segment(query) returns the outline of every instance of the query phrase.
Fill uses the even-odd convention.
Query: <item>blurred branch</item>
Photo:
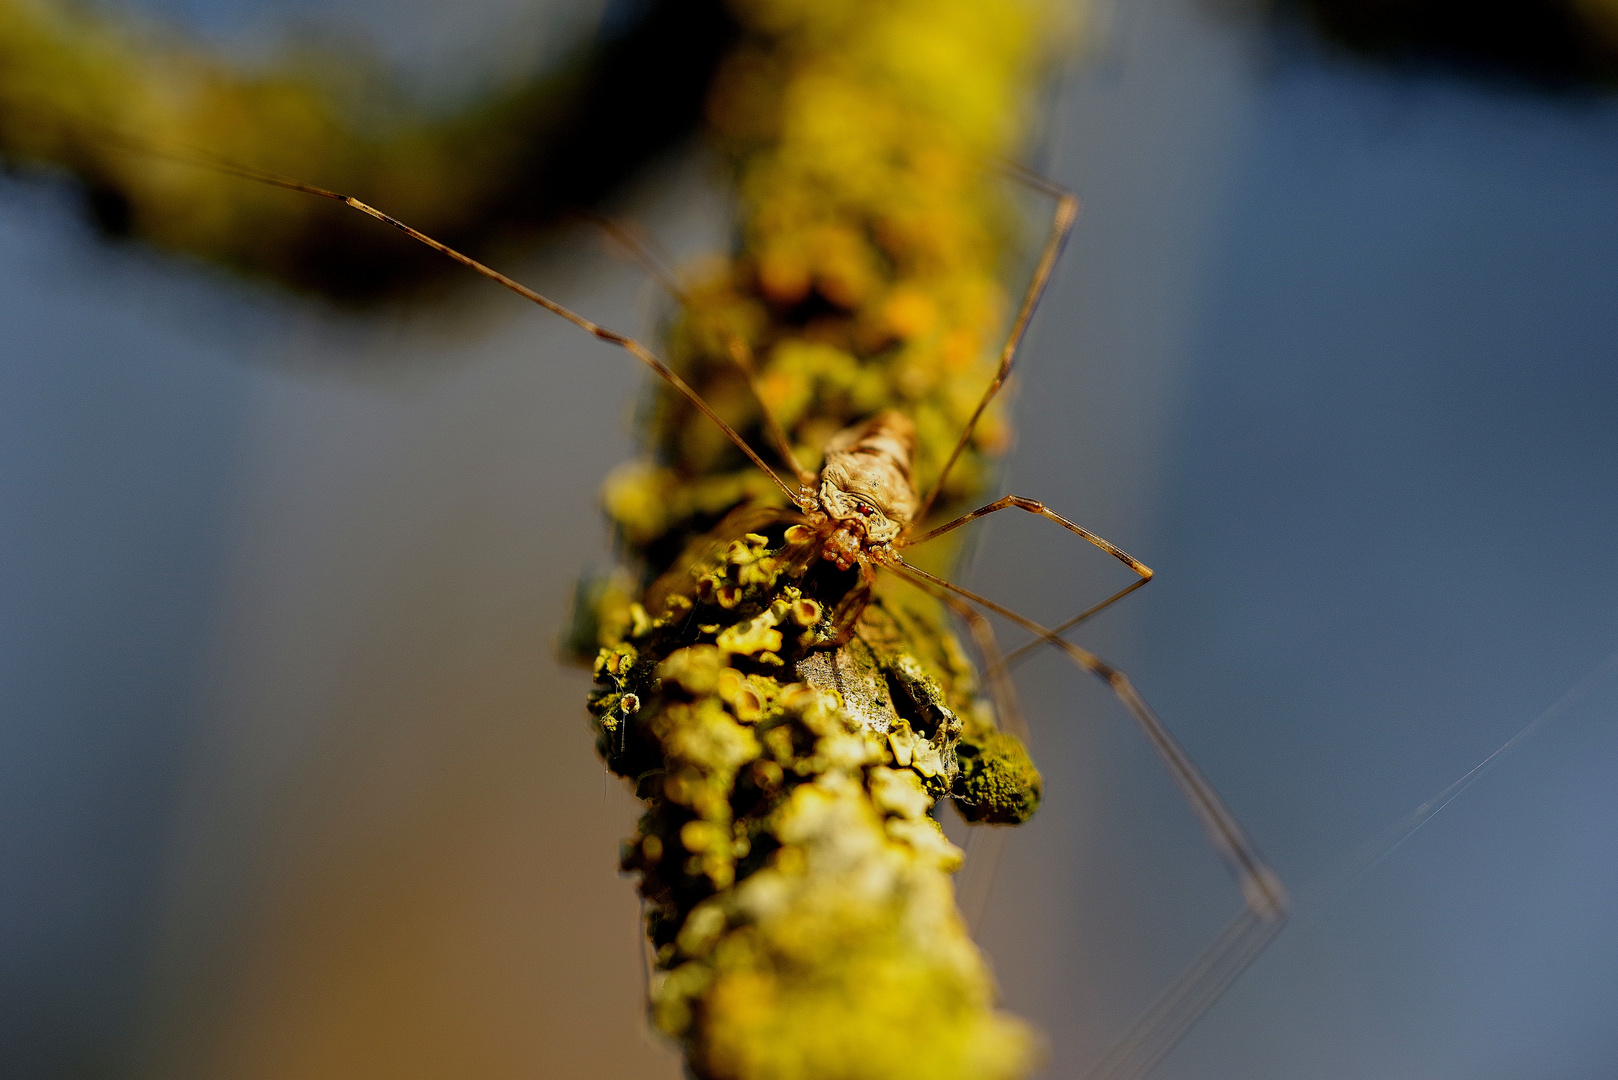
[[[0,159],[13,167],[65,169],[83,185],[101,228],[343,300],[371,300],[454,270],[385,229],[323,204],[131,151],[110,132],[182,150],[194,150],[361,195],[391,208],[447,242],[474,251],[542,227],[570,208],[593,202],[695,128],[712,73],[735,31],[719,0],[656,0],[621,34],[582,47],[554,71],[538,72],[446,118],[404,104],[379,63],[352,51],[294,50],[255,70],[238,70],[206,47],[147,25],[31,0],[0,0]]]

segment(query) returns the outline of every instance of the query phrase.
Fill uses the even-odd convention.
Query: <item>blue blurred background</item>
[[[1081,637],[1133,675],[1298,895],[1297,920],[1162,1066],[1162,1077],[1597,1080],[1618,1075],[1618,671],[1604,666],[1618,644],[1618,100],[1423,64],[1377,64],[1341,53],[1293,21],[1199,0],[1117,0],[1052,102],[1041,166],[1086,200],[1074,242],[1042,309],[1019,385],[1020,443],[1003,486],[1041,499],[1145,559],[1161,576]],[[91,233],[66,187],[7,179],[0,190],[0,1075],[23,1077],[677,1077],[677,1057],[642,1033],[635,901],[613,865],[636,809],[594,760],[580,706],[587,680],[552,659],[574,576],[609,557],[594,490],[631,450],[636,373],[622,357],[474,283],[448,300],[388,315],[345,316]],[[982,933],[1008,1004],[1047,1031],[1053,1076],[1080,1076],[1238,907],[1234,889],[1116,704],[1055,658],[1020,671],[1049,800],[1033,823],[1012,835]],[[476,84],[476,64],[533,63],[594,29],[601,7],[492,0],[468,5],[241,2],[148,6],[236,44],[292,19],[374,37],[394,60],[449,95]],[[1048,623],[1104,594],[1112,570],[1027,522],[994,523],[977,546],[969,581]],[[564,235],[517,268],[526,281],[624,330],[652,333],[662,301],[582,232]],[[728,209],[699,151],[664,160],[620,200],[677,253],[723,245]],[[1484,758],[1594,671],[1578,697],[1385,860],[1354,863],[1361,845]]]

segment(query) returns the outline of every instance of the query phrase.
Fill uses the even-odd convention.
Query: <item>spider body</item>
[[[919,500],[912,477],[912,459],[915,441],[915,425],[901,413],[887,410],[835,434],[827,445],[817,491],[806,487],[798,499],[806,521],[788,532],[788,542],[816,544],[819,556],[836,564],[841,570],[887,561],[893,545],[913,520]]]

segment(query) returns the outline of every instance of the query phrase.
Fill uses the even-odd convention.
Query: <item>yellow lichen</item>
[[[630,777],[663,771],[624,866],[640,873],[660,969],[651,993],[654,1023],[683,1042],[692,1073],[704,1080],[977,1080],[1025,1075],[1038,1056],[1027,1027],[993,1008],[993,984],[955,909],[949,877],[963,858],[928,812],[950,793],[970,820],[1020,822],[1037,807],[1039,778],[1020,743],[997,730],[967,660],[932,599],[882,578],[838,661],[813,660],[849,582],[805,573],[808,531],[781,512],[758,511],[741,534],[720,523],[712,541],[692,543],[765,480],[677,396],[659,393],[648,458],[611,480],[606,503],[624,538],[641,551],[688,549],[653,591],[679,599],[635,647],[666,658],[656,669],[662,710],[637,719],[621,752],[604,743],[611,766]],[[716,141],[733,163],[740,194],[738,254],[704,265],[671,332],[673,363],[756,446],[768,449],[761,413],[735,363],[738,347],[755,365],[761,395],[804,463],[814,467],[827,438],[855,418],[897,406],[917,423],[920,484],[928,484],[984,391],[1006,302],[1001,282],[1011,221],[1004,182],[988,166],[1013,148],[1050,15],[1036,4],[984,5],[966,0],[735,0],[746,34],[724,67],[709,108]],[[943,492],[946,505],[981,486],[987,457],[1009,441],[1002,417],[992,409]],[[859,709],[832,686],[798,682],[809,673],[866,680]]]

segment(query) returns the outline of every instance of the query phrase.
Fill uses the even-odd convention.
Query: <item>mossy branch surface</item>
[[[1037,809],[1042,781],[1020,742],[1002,730],[938,603],[888,574],[858,610],[856,571],[839,572],[798,543],[781,492],[682,399],[661,389],[649,402],[649,452],[610,477],[603,498],[632,558],[626,572],[582,587],[577,648],[594,656],[597,685],[590,702],[602,755],[648,805],[621,863],[639,877],[656,964],[650,999],[654,1025],[682,1042],[693,1074],[711,1080],[1017,1078],[1036,1064],[1039,1040],[1023,1022],[996,1009],[993,981],[956,908],[951,876],[963,860],[932,814],[940,799],[952,798],[967,820],[1018,824]],[[1005,280],[1016,231],[1010,184],[991,167],[1018,147],[1032,86],[1050,57],[1054,14],[1032,3],[736,1],[743,40],[722,66],[708,110],[713,137],[732,168],[739,196],[736,251],[693,272],[667,336],[672,363],[731,424],[762,450],[770,438],[744,369],[751,368],[798,461],[812,470],[832,433],[881,409],[900,409],[916,422],[918,486],[930,486],[988,383],[1008,302]],[[1002,411],[989,412],[950,477],[937,510],[954,511],[979,494],[1009,435]],[[840,633],[837,615],[860,610],[852,635]],[[953,551],[919,548],[942,571]]]

